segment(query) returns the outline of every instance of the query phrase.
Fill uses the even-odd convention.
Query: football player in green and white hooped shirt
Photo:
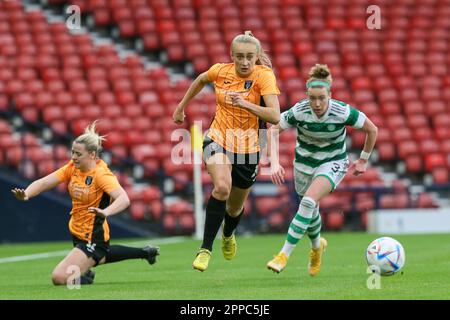
[[[306,84],[307,92],[307,99],[301,100],[290,109],[281,114],[280,124],[270,127],[268,141],[269,155],[271,159],[271,177],[274,184],[281,185],[284,181],[284,168],[279,164],[278,153],[278,135],[281,131],[293,127],[297,129],[297,142],[295,150],[294,171],[295,187],[301,201],[297,212],[290,225],[284,246],[274,259],[268,262],[267,267],[275,272],[279,273],[285,268],[288,258],[301,238],[306,233],[312,242],[308,268],[310,275],[315,276],[320,270],[321,258],[328,242],[320,236],[321,224],[321,218],[319,212],[319,201],[335,189],[342,180],[349,169],[349,162],[346,152],[346,146],[345,142],[347,125],[364,131],[366,135],[364,147],[359,159],[353,163],[355,176],[365,172],[369,157],[375,145],[377,134],[377,127],[361,112],[345,103],[332,99],[330,90],[332,82],[331,73],[327,66],[316,64],[310,71],[308,80]]]

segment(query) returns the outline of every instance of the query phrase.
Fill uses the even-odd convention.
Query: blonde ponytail
[[[102,150],[102,144],[104,140],[105,142],[105,136],[100,136],[96,131],[96,127],[98,120],[95,120],[94,122],[87,127],[86,128],[83,134],[76,138],[74,142],[82,144],[84,144],[86,149],[89,153],[93,151],[95,151],[96,154],[98,158],[98,156]]]

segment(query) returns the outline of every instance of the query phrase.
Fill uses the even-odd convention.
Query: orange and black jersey
[[[97,160],[95,168],[88,172],[82,172],[74,166],[72,161],[56,171],[55,172],[61,182],[68,182],[68,190],[72,200],[72,205],[71,216],[69,224],[69,231],[76,237],[87,242],[108,241],[110,237],[108,224],[105,218],[100,217],[95,214],[88,211],[88,207],[96,207],[104,209],[109,205],[111,200],[109,194],[114,190],[120,187],[119,182],[103,160]]]
[[[234,63],[227,64],[214,64],[207,72],[208,80],[214,83],[217,110],[208,135],[211,139],[227,150],[236,153],[254,153],[259,151],[259,140],[258,131],[260,127],[260,121],[258,117],[252,113],[240,107],[233,106],[228,93],[233,92],[241,93],[245,100],[257,105],[262,105],[262,97],[265,95],[279,95],[280,92],[276,84],[276,79],[272,70],[268,67],[260,65],[256,65],[253,71],[248,77],[244,78],[240,77],[236,72]]]

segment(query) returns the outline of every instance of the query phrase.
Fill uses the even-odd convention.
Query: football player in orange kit
[[[130,259],[146,259],[150,264],[154,264],[159,253],[159,247],[148,246],[143,248],[136,248],[109,244],[110,237],[108,224],[106,218],[122,211],[129,206],[130,201],[125,191],[120,185],[117,179],[103,160],[99,159],[102,143],[106,139],[95,131],[96,121],[86,129],[85,133],[76,138],[72,145],[70,162],[54,172],[32,183],[25,189],[14,188],[12,192],[16,198],[22,201],[27,201],[43,192],[51,189],[63,182],[68,182],[68,190],[72,200],[73,207],[70,213],[69,229],[73,237],[74,248],[70,252],[53,270],[52,279],[54,285],[62,285],[66,284],[73,271],[73,266],[78,266],[80,273],[79,284],[93,284],[95,273],[89,268],[102,264],[115,262]]]
[[[243,206],[255,181],[258,169],[260,147],[259,142],[259,130],[265,122],[277,124],[280,118],[280,114],[278,96],[280,92],[276,84],[276,79],[269,59],[262,49],[259,40],[248,31],[243,34],[236,36],[231,45],[231,55],[232,63],[219,63],[214,65],[207,71],[199,75],[193,82],[175,111],[173,117],[174,121],[179,124],[183,123],[185,117],[184,110],[188,104],[202,89],[208,83],[213,83],[215,89],[217,110],[213,121],[203,143],[204,160],[214,186],[211,196],[206,206],[206,216],[203,242],[193,263],[193,268],[203,272],[208,266],[215,237],[223,221],[222,252],[225,259],[230,260],[235,257],[237,247],[234,232],[243,213]]]

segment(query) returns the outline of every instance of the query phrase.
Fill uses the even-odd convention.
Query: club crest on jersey
[[[93,181],[93,177],[91,176],[87,176],[85,180],[85,184],[88,186],[91,185],[92,181]]]
[[[334,131],[336,128],[336,126],[332,124],[331,124],[327,126],[327,129],[330,131]]]
[[[219,149],[219,145],[215,143],[213,143],[211,144],[211,148],[213,151],[217,151]]]
[[[95,250],[96,244],[94,243],[90,243],[86,244],[86,246],[87,250],[91,253],[95,252]]]
[[[244,89],[246,90],[250,89],[253,83],[253,80],[246,80],[244,84]]]

